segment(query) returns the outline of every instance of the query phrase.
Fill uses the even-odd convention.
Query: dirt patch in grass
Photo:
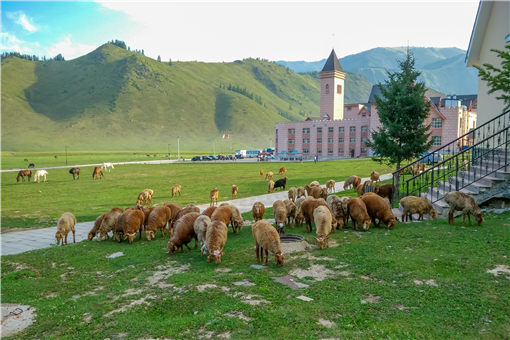
[[[296,268],[290,271],[289,274],[297,277],[301,279],[307,277],[311,277],[317,281],[322,281],[329,277],[334,275],[335,272],[327,268],[323,265],[317,264],[312,264],[308,269]]]
[[[165,265],[161,265],[156,267],[157,271],[147,278],[147,280],[150,286],[154,286],[155,285],[162,289],[172,286],[171,284],[165,282],[170,276],[188,271],[191,267],[190,263],[181,265],[174,261],[171,261]]]
[[[240,311],[230,311],[226,313],[225,312],[225,316],[235,318],[237,318],[244,321],[249,322],[253,319],[252,318],[245,315]]]
[[[335,323],[329,320],[320,318],[317,322],[317,324],[321,325],[327,328],[331,328],[335,326]]]
[[[1,312],[2,316],[1,323],[1,337],[11,336],[16,334],[20,332],[28,327],[33,324],[37,315],[34,307],[26,305],[15,304],[11,303],[1,303]]]
[[[372,303],[372,304],[379,303],[379,302],[381,298],[380,296],[375,296],[371,294],[367,294],[369,295],[364,296],[361,301],[361,304]]]
[[[488,268],[487,273],[490,273],[497,277],[498,276],[501,274],[510,274],[510,267],[506,265],[498,265],[493,269],[489,269]],[[510,279],[510,276],[508,276],[506,277]]]
[[[148,294],[148,295],[139,299],[135,300],[123,305],[120,307],[109,312],[105,314],[104,313],[104,317],[108,317],[114,314],[119,313],[125,312],[132,307],[144,304],[150,306],[150,302],[147,300],[152,300],[157,298],[153,295]]]
[[[235,298],[240,297],[241,301],[241,302],[252,305],[252,306],[256,306],[260,304],[270,303],[270,301],[266,300],[259,295],[251,294],[246,294],[241,292],[237,292],[232,295]]]

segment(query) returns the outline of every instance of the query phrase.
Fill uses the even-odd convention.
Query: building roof
[[[335,52],[333,48],[321,72],[332,71],[336,71],[343,72],[343,71],[340,64]]]
[[[375,96],[381,97],[382,98],[383,96],[380,88],[379,85],[374,85],[372,88],[369,98],[368,102],[371,103],[375,103]],[[428,88],[426,88],[425,96],[428,98],[442,98],[446,97],[446,95],[442,93],[432,89]],[[438,102],[439,100],[438,101],[437,99],[432,102]]]

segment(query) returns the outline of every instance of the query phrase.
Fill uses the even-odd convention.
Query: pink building
[[[288,154],[306,158],[315,156],[332,158],[355,157],[365,157],[373,155],[371,151],[366,145],[366,141],[371,137],[371,131],[376,129],[381,125],[375,104],[375,95],[382,96],[380,90],[377,85],[372,88],[368,103],[352,104],[344,104],[344,83],[345,75],[333,49],[320,75],[321,83],[321,103],[318,117],[308,117],[305,121],[289,122],[280,122],[275,125],[275,148],[278,155],[284,157]],[[476,95],[448,97],[434,90],[428,89],[425,95],[431,104],[429,116],[424,123],[431,125],[431,137],[434,142],[434,150],[466,133],[476,126]]]

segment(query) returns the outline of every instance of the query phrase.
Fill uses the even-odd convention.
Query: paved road
[[[0,234],[1,242],[1,256],[6,255],[17,254],[38,249],[48,248],[56,245],[55,233],[57,228],[55,227],[15,232]],[[242,213],[251,211],[254,202],[260,201],[267,207],[272,207],[273,202],[277,200],[283,200],[288,198],[287,190],[274,193],[237,199],[225,202],[235,205]],[[77,223],[76,228],[76,241],[80,242],[87,239],[88,233],[93,226],[94,222],[85,222]],[[344,182],[338,182],[335,187],[335,192],[339,192],[343,191],[343,186]],[[391,174],[385,174],[380,177],[381,180],[391,179]],[[197,205],[202,211],[210,205],[209,204]],[[68,236],[68,242],[72,242],[72,232]],[[362,181],[369,179],[370,178],[363,178]]]

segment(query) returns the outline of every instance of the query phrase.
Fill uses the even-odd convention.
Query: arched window
[[[329,94],[329,84],[326,84],[325,89],[325,93],[328,94]]]

